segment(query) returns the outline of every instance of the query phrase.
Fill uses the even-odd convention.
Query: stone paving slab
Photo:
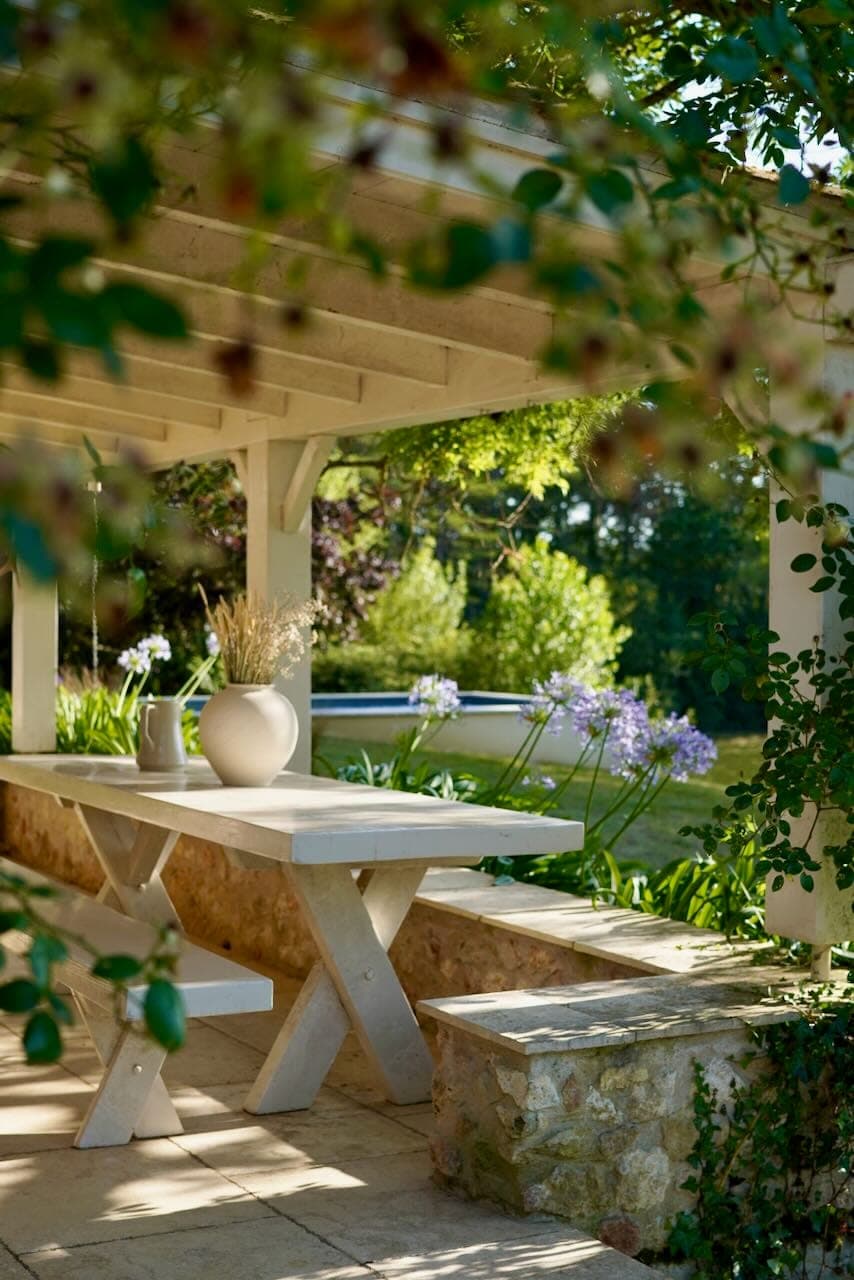
[[[28,1271],[4,1246],[0,1245],[0,1280],[32,1280],[32,1272]]]
[[[17,1255],[44,1249],[134,1237],[271,1216],[272,1211],[235,1184],[200,1163],[168,1139],[155,1139],[116,1148],[81,1151],[71,1149],[42,1152],[0,1161],[0,1239]]]
[[[266,1203],[333,1244],[360,1263],[376,1265],[382,1272],[382,1260],[406,1257],[471,1245],[524,1238],[540,1234],[552,1224],[543,1214],[520,1218],[452,1195],[431,1185],[432,1169],[427,1152],[385,1158],[336,1163],[335,1167],[311,1169],[292,1174],[240,1177],[239,1182],[263,1197]]]
[[[531,1280],[535,1277],[555,1276],[581,1280],[648,1280],[655,1274],[646,1266],[615,1252],[596,1240],[564,1228],[556,1228],[547,1233],[519,1240],[501,1241],[455,1249],[444,1250],[426,1255],[385,1260],[372,1264],[388,1280],[489,1280],[503,1276],[513,1280]]]
[[[356,1160],[369,1151],[374,1158],[424,1150],[426,1137],[390,1119],[354,1105],[351,1112],[298,1113],[260,1117],[246,1115],[234,1126],[217,1131],[179,1135],[174,1140],[176,1144],[222,1174],[235,1179],[273,1171],[303,1169],[308,1165],[325,1165]]]
[[[260,1221],[177,1231],[155,1237],[26,1254],[24,1258],[30,1274],[41,1280],[370,1280],[375,1273],[352,1263],[341,1252],[278,1214]],[[17,1280],[13,1272],[8,1280]]]

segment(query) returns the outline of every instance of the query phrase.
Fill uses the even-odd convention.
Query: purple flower
[[[583,691],[583,687],[568,673],[553,671],[546,681],[533,681],[533,690],[531,698],[520,710],[520,718],[532,724],[545,724],[549,733],[555,735],[559,734],[569,707],[575,698]]]
[[[451,679],[442,677],[436,673],[420,677],[413,686],[409,694],[408,701],[417,714],[429,720],[451,718],[457,715],[461,707],[461,703],[457,682]]]
[[[573,727],[582,737],[597,738],[607,733],[609,746],[613,748],[615,743],[633,741],[644,732],[648,721],[648,712],[644,703],[628,690],[596,690],[581,686],[570,708]]]
[[[671,715],[650,720],[647,715],[645,726],[620,725],[614,743],[612,771],[629,778],[651,770],[653,780],[665,773],[676,781],[686,781],[690,776],[707,773],[717,758],[717,750],[712,740],[693,726],[687,718]]]

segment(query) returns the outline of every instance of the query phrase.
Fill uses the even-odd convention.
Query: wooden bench
[[[93,959],[84,942],[100,955],[121,953],[143,959],[152,952],[158,930],[8,859],[0,857],[0,872],[21,877],[32,885],[50,885],[61,896],[38,900],[39,914],[81,940],[68,942],[69,957],[55,967],[56,978],[69,989],[105,1069],[103,1077],[73,1142],[79,1148],[121,1145],[136,1137],[160,1137],[178,1134],[183,1130],[160,1074],[168,1052],[145,1034],[142,1025],[146,983],[132,980],[118,999],[115,986],[91,974]],[[182,939],[175,980],[189,1018],[271,1010],[273,1003],[272,981],[239,964]],[[25,956],[31,941],[25,931],[4,934],[1,945],[14,955]]]

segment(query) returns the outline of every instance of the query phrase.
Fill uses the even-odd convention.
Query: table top
[[[171,772],[143,772],[127,757],[64,755],[23,755],[0,757],[0,779],[60,798],[282,862],[362,866],[389,861],[422,861],[429,864],[499,855],[509,857],[579,850],[583,844],[583,823],[365,786],[322,777],[282,772],[269,787],[224,788],[206,761],[193,758],[185,768]]]

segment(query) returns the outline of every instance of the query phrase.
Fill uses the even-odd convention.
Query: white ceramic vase
[[[299,726],[296,712],[291,702],[271,685],[230,684],[213,695],[202,709],[199,720],[199,733],[203,753],[225,786],[267,786],[289,762],[297,745]]]

